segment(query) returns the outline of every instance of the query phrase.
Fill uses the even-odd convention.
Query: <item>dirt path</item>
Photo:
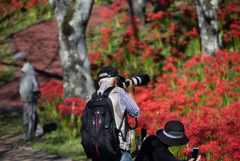
[[[31,147],[27,147],[26,145],[9,145],[1,147],[0,148],[0,154],[1,161],[39,161],[74,161],[71,159],[69,159],[65,157],[60,156],[57,154],[51,154],[46,152],[40,151],[33,151]],[[1,155],[2,154],[3,152],[3,155]]]
[[[0,160],[3,161],[73,161],[75,160],[62,156],[58,155],[60,154],[49,153],[44,151],[38,150],[33,150],[32,147],[28,146],[20,141],[18,141],[22,138],[22,134],[20,134],[15,136],[7,135],[0,137]],[[5,140],[6,141],[1,141],[1,140]]]

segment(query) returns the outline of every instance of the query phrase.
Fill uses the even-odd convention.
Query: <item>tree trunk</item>
[[[220,49],[222,46],[221,38],[219,34],[218,25],[218,20],[217,11],[219,7],[220,3],[221,0],[193,0],[195,4],[198,17],[198,21],[200,30],[201,46],[201,49],[204,54],[203,56],[211,56],[215,57],[216,55],[216,50]]]
[[[60,54],[61,61],[61,65],[63,70],[63,80],[64,84],[63,85],[64,93],[66,97],[78,97],[85,98],[91,94],[95,90],[90,72],[90,62],[88,57],[88,53],[85,40],[85,33],[87,25],[89,19],[93,4],[93,0],[48,0],[55,14],[59,30]]]
[[[142,23],[142,24],[146,24],[145,23],[146,16],[145,13],[147,2],[147,0],[130,0],[129,2],[130,12],[131,16],[135,16],[135,17],[140,19]]]

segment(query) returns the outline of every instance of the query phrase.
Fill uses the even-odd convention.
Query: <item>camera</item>
[[[123,88],[123,84],[124,82],[127,88],[130,84],[130,80],[132,81],[134,86],[142,86],[148,84],[150,82],[150,78],[148,74],[140,74],[135,77],[133,77],[131,78],[126,80],[124,77],[120,77],[119,82],[119,87]]]

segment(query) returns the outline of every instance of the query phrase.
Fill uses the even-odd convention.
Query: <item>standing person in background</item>
[[[16,62],[19,67],[21,67],[21,76],[20,87],[19,91],[21,98],[22,103],[23,101],[23,107],[24,127],[24,133],[23,140],[25,141],[29,141],[33,139],[31,136],[34,131],[35,133],[35,138],[39,138],[43,136],[44,132],[42,127],[39,121],[38,116],[36,112],[37,100],[41,95],[41,94],[38,88],[38,85],[35,74],[35,71],[31,64],[28,62],[25,53],[21,52],[16,54],[13,58]]]
[[[168,150],[169,147],[174,146],[179,146],[187,144],[189,140],[185,134],[184,131],[184,125],[179,121],[173,120],[167,122],[164,128],[157,131],[157,136],[153,135],[150,136],[146,138],[142,145],[135,161],[182,161],[180,160],[175,158],[173,154]],[[200,161],[201,159],[201,155],[199,155],[196,161]],[[191,158],[187,160],[189,161],[194,161],[194,158],[189,157]]]

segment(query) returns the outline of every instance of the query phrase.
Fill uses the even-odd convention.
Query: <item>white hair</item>
[[[108,78],[103,78],[99,80],[100,85],[103,83],[113,84],[115,79],[115,77],[106,77]]]

